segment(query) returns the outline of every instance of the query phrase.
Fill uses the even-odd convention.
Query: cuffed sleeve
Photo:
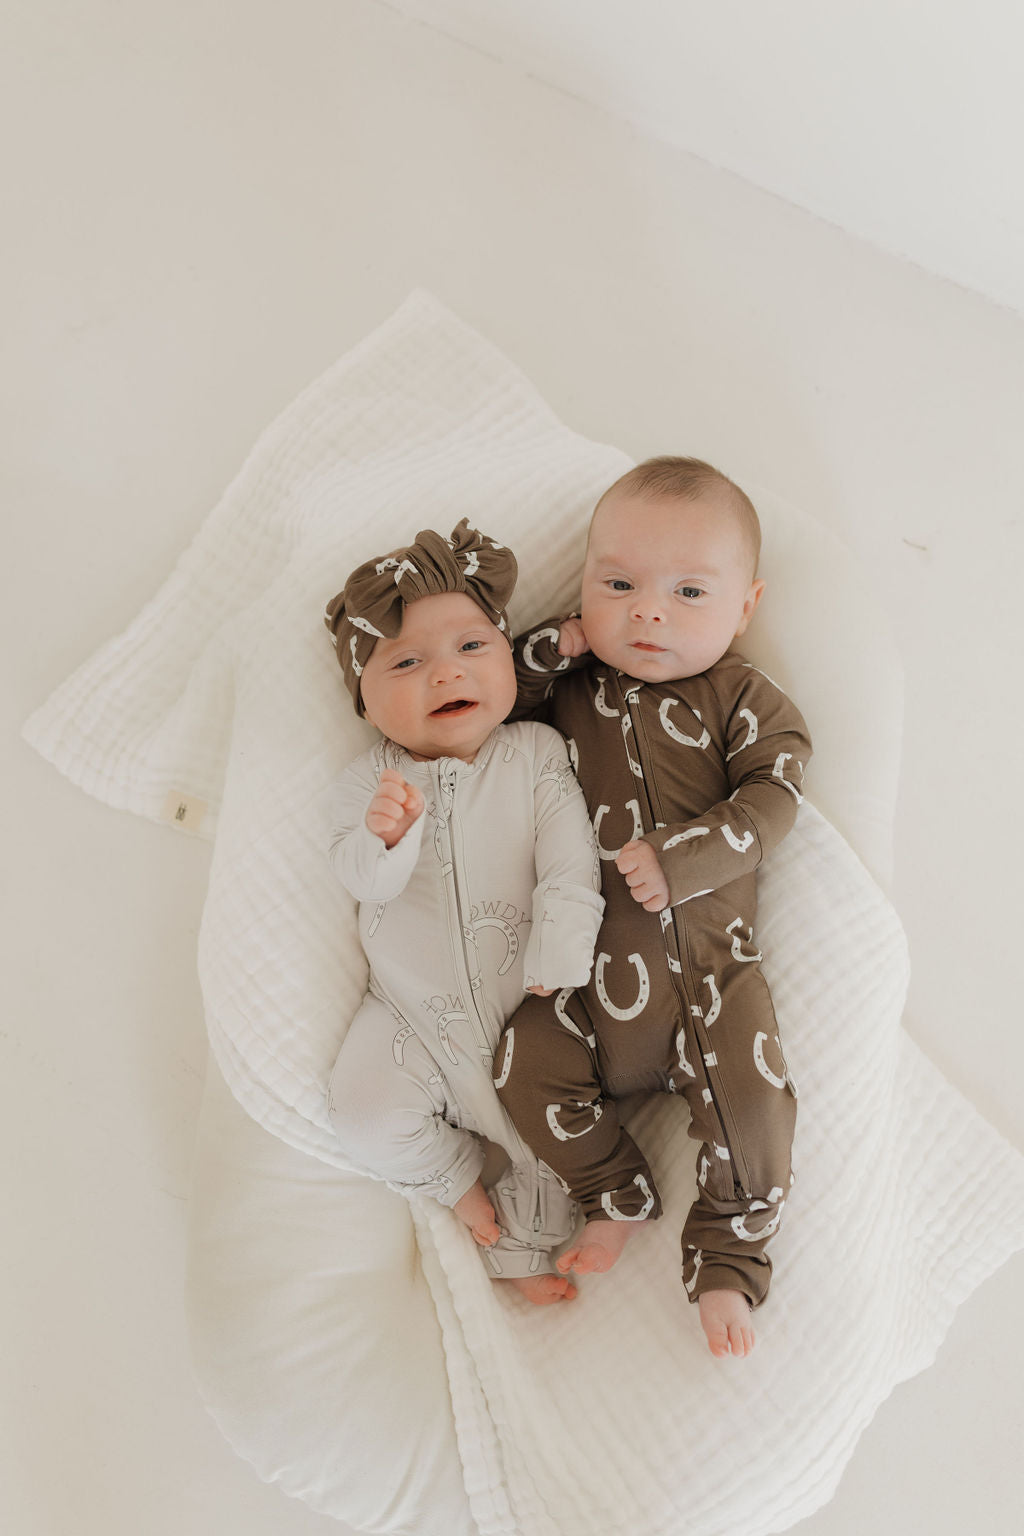
[[[535,714],[547,698],[557,677],[586,665],[593,659],[589,651],[576,658],[561,656],[557,650],[561,625],[568,616],[563,615],[542,622],[519,636],[514,643],[514,657],[517,685],[516,703],[510,719],[517,720],[527,718]]]
[[[398,896],[406,886],[416,865],[422,840],[424,818],[422,814],[390,851],[381,839],[367,828],[365,821],[366,810],[379,783],[379,773],[359,763],[348,770],[339,781],[334,804],[328,854],[334,872],[351,895],[360,901],[386,902]]]

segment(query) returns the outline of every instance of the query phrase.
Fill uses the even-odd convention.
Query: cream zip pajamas
[[[547,725],[526,721],[497,728],[470,764],[454,758],[419,762],[385,739],[350,766],[338,784],[330,846],[330,859],[338,877],[359,903],[359,934],[370,964],[369,992],[346,1037],[331,1078],[328,1107],[335,1132],[352,1160],[404,1189],[414,1188],[451,1207],[482,1175],[486,1140],[505,1150],[509,1167],[488,1190],[503,1235],[494,1248],[481,1251],[494,1276],[514,1277],[553,1271],[551,1255],[573,1232],[578,1209],[559,1182],[522,1142],[495,1093],[491,1064],[501,1031],[531,984],[559,988],[587,982],[603,906],[595,842],[581,791],[569,766],[564,740]],[[391,851],[364,826],[366,809],[385,768],[395,768],[424,794],[425,811]]]

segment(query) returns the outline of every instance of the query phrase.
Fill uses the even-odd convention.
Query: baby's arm
[[[811,742],[801,714],[781,690],[755,668],[742,665],[738,690],[729,710],[726,749],[727,769],[732,789],[730,796],[697,818],[646,833],[640,843],[652,849],[665,886],[650,869],[650,855],[636,854],[636,844],[626,845],[619,856],[619,866],[638,901],[652,912],[706,894],[756,869],[764,856],[791,830],[802,796],[803,771],[811,754]],[[622,867],[635,861],[628,874]]]
[[[510,718],[521,719],[536,714],[549,694],[558,676],[587,663],[590,655],[579,617],[572,615],[546,620],[518,637],[513,645],[517,685],[516,704]]]
[[[584,985],[590,978],[596,939],[604,907],[596,842],[581,790],[570,765],[564,739],[549,726],[534,725],[536,760],[534,784],[536,885],[533,901],[533,920],[524,959],[524,984],[527,990],[545,994],[557,989]]]
[[[383,841],[386,848],[390,850],[398,843],[423,812],[424,804],[422,793],[414,786],[408,783],[396,769],[384,769],[377,790],[367,810],[365,819],[367,828]]]
[[[342,777],[336,791],[329,847],[330,864],[348,891],[359,901],[389,901],[404,889],[416,863],[422,838],[423,816],[423,796],[394,770],[380,768],[372,754],[352,765]]]

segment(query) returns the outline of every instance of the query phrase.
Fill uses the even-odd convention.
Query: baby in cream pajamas
[[[715,1354],[745,1355],[754,1344],[749,1312],[767,1293],[772,1266],[766,1250],[788,1197],[795,1099],[754,932],[756,866],[794,824],[810,744],[803,718],[776,684],[730,648],[756,610],[764,584],[756,576],[760,537],[755,511],[739,487],[701,461],[664,459],[638,466],[605,492],[593,516],[583,577],[580,617],[542,623],[517,642],[521,710],[538,710],[566,736],[597,834],[606,904],[592,981],[551,1001],[529,997],[510,1022],[494,1061],[499,1092],[516,1126],[535,1151],[565,1181],[587,1217],[583,1236],[558,1262],[564,1270],[583,1273],[608,1269],[637,1225],[660,1215],[660,1199],[650,1166],[619,1120],[617,1100],[637,1092],[674,1092],[688,1100],[692,1134],[700,1143],[696,1197],[683,1230],[683,1280]]]
[[[505,607],[516,580],[516,563],[511,553],[461,522],[449,539],[425,530],[412,545],[358,568],[325,616],[357,708],[381,730],[384,738],[346,770],[337,788],[330,847],[331,864],[359,905],[359,931],[370,965],[369,993],[350,1027],[331,1078],[328,1111],[339,1139],[351,1159],[399,1186],[431,1196],[454,1210],[480,1244],[493,1278],[510,1280],[534,1303],[572,1299],[576,1286],[554,1268],[552,1253],[572,1235],[578,1209],[561,1184],[521,1141],[496,1095],[490,1068],[500,1032],[528,989],[539,996],[587,982],[603,906],[593,832],[562,738],[550,727],[536,722],[502,724],[515,702],[516,681]],[[485,1190],[482,1180],[487,1142],[502,1150],[508,1165]]]

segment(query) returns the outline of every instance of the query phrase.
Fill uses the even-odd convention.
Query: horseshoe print
[[[631,1215],[624,1213],[613,1203],[610,1192],[604,1192],[601,1196],[601,1207],[612,1220],[633,1221],[639,1221],[645,1219],[654,1205],[655,1197],[643,1175],[637,1174],[633,1181],[645,1196],[645,1203],[639,1212]]]
[[[698,740],[681,732],[668,718],[668,711],[678,700],[668,697],[663,699],[659,710],[659,714],[663,728],[671,738],[683,745],[703,750],[710,744],[711,738],[710,734],[706,727],[702,729],[702,734]],[[703,720],[698,710],[692,710],[693,714],[703,727]]]
[[[673,836],[663,844],[663,850],[667,850],[689,840],[710,834],[710,827],[693,827]]]
[[[583,1040],[592,1049],[596,1048],[596,1034],[585,1035],[568,1015],[565,1011],[565,1003],[575,990],[574,988],[563,988],[557,995],[554,1005],[554,1011],[561,1024],[574,1035]]]
[[[685,1032],[681,1029],[677,1034],[675,1043],[679,1067],[686,1075],[692,1078],[696,1077],[695,1070],[687,1058]]]
[[[721,1010],[721,996],[717,988],[713,973],[702,977],[704,983],[708,986],[711,993],[712,1001],[707,1013],[703,1015],[705,1026],[710,1027],[717,1019]]]
[[[731,953],[737,961],[754,963],[760,961],[763,957],[760,951],[753,954],[744,953],[742,947],[744,941],[736,930],[740,927],[742,921],[739,916],[727,926],[726,933],[731,936]],[[753,943],[753,928],[748,926],[746,943]]]
[[[504,935],[507,945],[507,952],[504,960],[498,970],[498,975],[502,976],[507,973],[518,954],[520,945],[519,938],[513,926],[503,919],[495,917],[484,917],[476,920],[475,927],[478,929],[486,927],[496,928]]]
[[[628,741],[629,732],[633,729],[633,723],[631,717],[627,714],[621,718],[623,737],[623,742],[630,768],[635,777],[643,780],[643,771],[639,763],[635,760],[630,751]]]
[[[523,647],[523,661],[532,670],[539,672],[547,672],[551,670],[560,671],[569,666],[570,657],[561,657],[554,668],[547,668],[534,660],[534,645],[545,639],[550,639],[556,647],[559,637],[559,629],[552,627],[547,627],[532,633],[528,638]]]
[[[409,1038],[415,1034],[415,1030],[410,1026],[405,1026],[393,1037],[392,1048],[393,1056],[397,1065],[401,1066],[404,1062],[404,1047]]]
[[[788,753],[780,753],[777,758],[772,770],[772,776],[785,786],[794,796],[800,805],[803,801],[803,796],[793,783],[788,780],[785,775],[785,766],[787,762],[795,760],[802,776],[803,766],[798,760],[793,759],[793,755]]]
[[[739,711],[739,716],[747,721],[747,735],[744,741],[733,751],[727,754],[725,761],[729,761],[740,752],[754,743],[758,737],[759,722],[756,716],[749,710],[745,708]]]
[[[511,1068],[514,1051],[514,1026],[510,1025],[506,1031],[505,1038],[506,1044],[501,1069],[498,1077],[493,1079],[496,1088],[501,1088],[507,1083]]]
[[[723,825],[720,830],[725,839],[734,850],[739,853],[744,853],[754,843],[754,834],[749,830],[745,832],[741,838],[736,835],[729,826]]]
[[[689,1282],[684,1282],[685,1288],[688,1294],[692,1295],[696,1285],[697,1277],[703,1261],[703,1253],[701,1249],[694,1250],[693,1269]]]
[[[598,685],[594,700],[594,706],[598,713],[608,718],[619,719],[619,712],[605,703],[605,689],[607,681],[606,675],[602,674],[598,678]]]
[[[607,861],[614,861],[622,849],[608,850],[601,846],[599,834],[601,823],[604,817],[610,810],[610,806],[602,804],[598,808],[593,818],[593,826],[599,854],[601,858]],[[631,799],[626,804],[626,810],[631,812],[633,823],[633,840],[639,839],[643,830],[642,820],[637,800]]]
[[[764,1079],[775,1087],[781,1089],[786,1087],[786,1075],[778,1076],[771,1071],[765,1060],[763,1048],[768,1036],[765,1031],[758,1031],[755,1036],[753,1048],[754,1063],[758,1072]],[[781,1044],[777,1034],[774,1038],[781,1052]]]
[[[752,1232],[746,1226],[747,1215],[733,1217],[730,1224],[736,1236],[744,1241],[755,1242],[763,1242],[775,1233],[781,1222],[785,1201],[779,1204],[776,1214],[766,1222],[759,1230]],[[750,1206],[750,1211],[770,1209],[770,1205],[763,1201],[753,1201]]]
[[[438,1022],[438,1037],[442,1048],[449,1059],[455,1065],[459,1065],[459,1060],[450,1043],[449,1032],[451,1024],[455,1022],[469,1022],[468,1015],[462,1011],[450,1011],[440,1015]]]
[[[575,1101],[575,1107],[580,1110],[591,1108],[593,1115],[592,1123],[584,1126],[582,1130],[573,1132],[567,1131],[560,1125],[558,1117],[563,1107],[560,1103],[546,1106],[546,1118],[549,1128],[556,1139],[563,1142],[581,1137],[593,1130],[603,1114],[603,1105],[599,1102],[588,1104],[583,1101]]]
[[[632,953],[626,958],[635,967],[638,977],[638,992],[635,1002],[624,1010],[611,1002],[604,984],[604,969],[611,959],[610,954],[602,953],[597,957],[594,975],[595,984],[599,999],[603,1007],[610,1017],[625,1022],[639,1015],[645,1008],[650,996],[650,979],[646,966],[640,954]]]

